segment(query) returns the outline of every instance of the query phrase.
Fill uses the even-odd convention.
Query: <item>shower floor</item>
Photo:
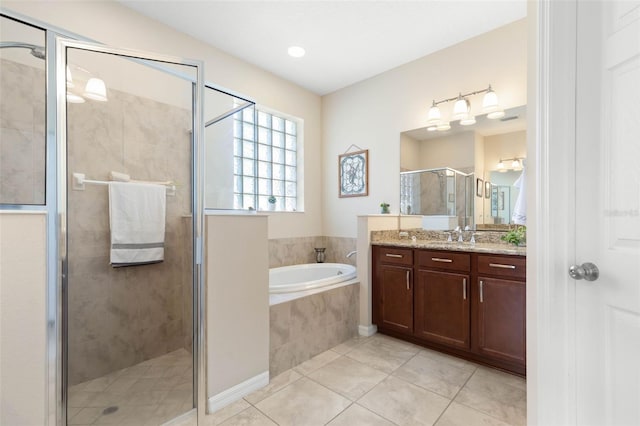
[[[115,424],[125,426],[160,425],[192,409],[192,355],[183,348],[170,353],[86,382],[69,387],[67,419],[69,425]]]

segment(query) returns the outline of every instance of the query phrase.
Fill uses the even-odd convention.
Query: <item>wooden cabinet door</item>
[[[470,330],[469,275],[425,270],[418,270],[416,274],[414,297],[415,313],[414,335],[421,338],[434,342],[460,348],[470,348]]]
[[[475,350],[479,353],[498,359],[524,364],[526,359],[526,333],[525,312],[526,296],[525,282],[483,277],[479,277],[477,291],[476,329]]]
[[[404,333],[411,334],[413,331],[413,299],[412,268],[387,265],[379,265],[379,272],[376,277],[378,289],[377,293],[379,306],[378,307],[378,325],[384,328]]]

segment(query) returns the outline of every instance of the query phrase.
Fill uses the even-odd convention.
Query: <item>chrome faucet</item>
[[[463,233],[461,229],[458,233],[459,234],[457,242],[458,241],[459,243],[463,243],[464,241],[463,237]]]
[[[346,258],[350,258],[352,256],[357,253],[357,250],[356,250],[349,252],[346,256]]]

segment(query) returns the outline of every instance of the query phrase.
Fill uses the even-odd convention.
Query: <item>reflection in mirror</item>
[[[505,226],[512,222],[511,217],[518,193],[513,184],[520,175],[526,156],[526,106],[506,109],[504,118],[497,120],[490,120],[482,116],[477,117],[476,126],[461,126],[458,121],[451,123],[451,131],[428,131],[426,127],[407,131],[401,133],[400,169],[401,173],[401,213],[407,215],[450,215],[453,211],[457,221],[450,229],[458,225],[479,229]],[[435,170],[454,170],[468,177],[460,181],[466,181],[467,207],[460,212],[460,201],[455,212],[444,201],[449,194],[439,188],[447,186],[432,176],[418,178],[420,171],[432,175]],[[420,183],[420,195],[430,199],[420,199],[420,203],[407,201],[409,182]],[[476,190],[476,178],[483,180],[486,187]],[[424,226],[428,228],[431,224],[427,221]],[[441,207],[437,212],[432,206]]]
[[[423,228],[428,229],[452,229],[458,226],[463,227],[470,226],[473,218],[473,173],[469,174],[449,168],[432,169],[401,172],[401,193],[400,206],[401,214],[408,215],[423,215]]]

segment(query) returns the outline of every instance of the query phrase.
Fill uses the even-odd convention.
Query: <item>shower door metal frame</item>
[[[67,147],[66,50],[70,48],[123,57],[135,60],[146,60],[195,67],[197,79],[182,77],[193,82],[192,129],[192,200],[191,204],[193,219],[193,302],[194,316],[193,333],[194,401],[197,412],[198,423],[202,423],[206,410],[205,341],[205,298],[203,254],[204,204],[204,166],[204,146],[202,138],[204,130],[203,110],[204,88],[204,65],[202,61],[123,48],[117,48],[89,42],[78,41],[47,32],[47,54],[55,52],[55,67],[52,61],[48,61],[47,72],[47,82],[54,84],[49,87],[47,95],[54,99],[46,106],[53,107],[57,114],[55,130],[56,148],[56,177],[57,195],[55,205],[57,253],[56,284],[56,321],[48,326],[48,333],[54,333],[56,337],[56,404],[57,408],[56,424],[63,426],[67,424],[66,414],[67,396],[67,364],[66,307],[63,306],[64,296],[68,287],[67,228]],[[53,349],[48,345],[50,361]]]

